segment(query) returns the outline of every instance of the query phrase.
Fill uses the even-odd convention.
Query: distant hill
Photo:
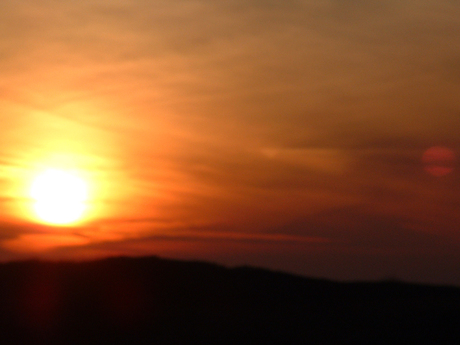
[[[89,262],[75,263],[65,262],[57,263],[33,261],[0,264],[0,343],[5,344],[392,344],[397,342],[407,344],[460,344],[460,288],[427,286],[395,282],[363,283],[341,283],[313,279],[248,267],[228,268],[206,263],[167,260],[154,257],[140,258],[113,258]]]

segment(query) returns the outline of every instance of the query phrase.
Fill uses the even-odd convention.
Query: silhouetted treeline
[[[365,283],[339,283],[244,267],[231,269],[205,263],[175,261],[149,257],[145,258],[115,258],[83,263],[56,263],[33,261],[0,265],[0,344],[264,344],[392,344],[397,342],[407,344],[460,344],[460,288],[428,286],[395,282]]]

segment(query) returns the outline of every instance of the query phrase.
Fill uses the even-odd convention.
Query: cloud
[[[420,166],[421,153],[432,145],[444,145],[460,152],[458,86],[460,7],[454,2],[445,0],[363,1],[312,1],[211,0],[183,1],[106,0],[69,2],[19,0],[0,4],[0,101],[2,184],[10,185],[38,165],[62,159],[64,151],[72,151],[69,160],[89,170],[104,189],[97,201],[107,207],[100,224],[77,230],[62,242],[80,244],[102,251],[110,246],[115,252],[131,240],[132,248],[141,247],[144,236],[153,249],[156,240],[166,242],[169,230],[188,244],[206,236],[193,234],[200,226],[221,224],[205,234],[220,244],[227,239],[246,243],[255,238],[271,243],[287,241],[277,237],[269,240],[260,234],[268,227],[301,218],[305,228],[321,228],[331,240],[349,241],[362,249],[382,246],[394,249],[399,241],[410,247],[427,248],[432,237],[405,228],[404,219],[423,221],[445,235],[458,219],[458,173],[433,183]],[[5,240],[38,240],[41,229],[30,227],[5,230]],[[311,215],[324,211],[335,223],[328,228]],[[287,225],[279,229],[280,234],[310,237]],[[346,237],[339,228],[356,217],[356,234],[349,224]],[[323,210],[349,207],[350,217]],[[46,233],[48,244],[56,244],[54,233]],[[366,212],[352,208],[356,205],[368,205]],[[443,224],[433,225],[436,218]]]
[[[395,215],[376,214],[361,207],[338,208],[324,211],[272,229],[272,231],[288,234],[293,234],[307,236],[322,236],[337,244],[336,250],[342,251],[350,249],[358,251],[382,251],[388,254],[395,252],[410,253],[414,251],[420,253],[440,253],[445,250],[453,253],[457,251],[460,243],[451,241],[452,239],[436,232],[425,223]]]

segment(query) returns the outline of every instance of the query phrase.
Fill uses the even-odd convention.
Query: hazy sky
[[[0,7],[0,202],[1,211],[0,256],[3,260],[33,257],[68,258],[154,254],[168,257],[210,260],[227,264],[248,264],[337,279],[375,279],[389,277],[428,282],[460,284],[460,176],[458,160],[446,163],[454,170],[442,177],[427,173],[421,156],[431,147],[442,146],[458,157],[460,150],[460,2],[453,0],[198,0],[194,1],[138,0],[1,0]],[[32,212],[29,190],[32,177],[49,166],[78,171],[90,184],[90,202],[84,222],[71,227],[51,227],[40,224]]]

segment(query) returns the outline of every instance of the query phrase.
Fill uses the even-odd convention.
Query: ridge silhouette
[[[401,339],[405,343],[429,344],[460,343],[460,288],[411,284],[394,281],[343,283],[314,279],[249,267],[226,268],[215,264],[161,259],[157,257],[130,258],[119,257],[87,262],[53,262],[29,261],[0,264],[0,342],[4,344],[280,344],[390,344]]]

